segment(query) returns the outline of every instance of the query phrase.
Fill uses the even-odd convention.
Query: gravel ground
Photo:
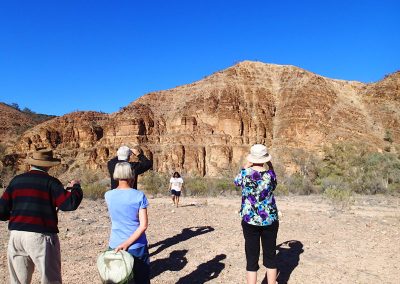
[[[339,211],[321,196],[291,196],[276,198],[281,215],[277,249],[280,269],[279,283],[400,283],[400,266],[399,262],[400,248],[400,198],[377,196],[357,197],[354,205],[343,211]],[[238,213],[240,197],[218,197],[213,198],[182,198],[182,207],[174,208],[168,198],[150,198],[148,237],[151,255],[152,283],[245,283],[245,264],[243,240]],[[59,213],[59,222],[64,283],[101,283],[95,265],[97,255],[107,248],[110,225],[104,200],[85,200],[77,211]],[[7,222],[0,222],[0,283],[8,283],[6,252],[8,237]],[[261,268],[258,275],[260,280],[265,269]],[[39,283],[36,270],[33,283]]]

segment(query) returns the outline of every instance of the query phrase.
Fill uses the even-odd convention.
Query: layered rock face
[[[76,112],[43,123],[27,131],[14,149],[21,157],[38,147],[50,147],[63,157],[64,168],[70,172],[77,168],[104,169],[108,159],[114,156],[118,147],[123,144],[134,146],[139,145],[154,162],[153,170],[169,173],[176,170],[191,175],[221,176],[238,167],[253,143],[262,143],[267,145],[275,159],[284,162],[292,149],[301,148],[313,154],[318,153],[324,145],[348,140],[365,142],[376,149],[384,149],[389,143],[383,139],[389,132],[395,144],[400,140],[400,73],[395,73],[375,84],[367,84],[329,79],[293,66],[284,66],[245,61],[225,70],[215,73],[200,81],[169,90],[151,93],[140,98],[116,113]]]

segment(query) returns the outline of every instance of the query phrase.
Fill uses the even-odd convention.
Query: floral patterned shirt
[[[277,182],[275,172],[271,170],[259,172],[251,168],[242,169],[236,177],[234,181],[235,185],[242,187],[242,199],[240,215],[244,222],[252,225],[263,226],[271,225],[274,221],[278,220],[278,211],[273,193],[274,189],[276,188]]]

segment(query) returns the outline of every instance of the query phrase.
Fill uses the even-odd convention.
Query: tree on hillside
[[[11,103],[10,106],[15,109],[18,110],[20,110],[20,108],[18,104],[16,103]]]
[[[34,112],[30,109],[26,107],[21,111],[27,114],[35,114],[35,112]]]

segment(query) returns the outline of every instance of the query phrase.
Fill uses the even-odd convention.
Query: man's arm
[[[133,168],[134,170],[136,175],[139,175],[143,173],[152,168],[152,161],[147,158],[147,157],[143,155],[145,154],[139,153],[137,156],[139,160],[139,162],[133,163]]]
[[[72,211],[77,209],[81,202],[83,198],[83,192],[80,185],[78,181],[72,181],[65,190],[61,183],[57,180],[58,182],[53,183],[52,186],[53,200],[53,204],[58,208],[63,211]]]

